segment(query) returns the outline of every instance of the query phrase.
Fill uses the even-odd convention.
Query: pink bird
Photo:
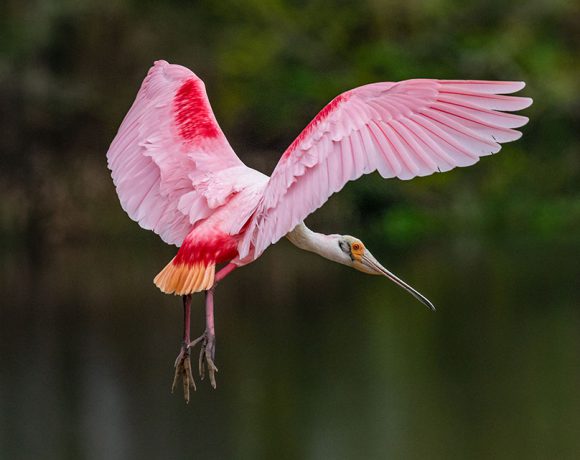
[[[533,102],[530,98],[506,96],[523,88],[524,82],[420,79],[369,84],[340,94],[322,109],[285,151],[270,177],[246,166],[233,151],[216,120],[208,99],[203,81],[187,68],[158,60],[150,70],[107,153],[108,163],[123,210],[144,229],[154,230],[166,243],[178,246],[177,254],[153,280],[163,293],[183,296],[184,328],[182,345],[176,361],[172,391],[181,377],[187,402],[191,386],[195,389],[190,360],[190,349],[200,343],[199,372],[203,380],[206,367],[212,387],[216,387],[214,307],[215,286],[236,268],[254,261],[271,245],[285,236],[297,247],[369,274],[386,276],[434,311],[433,303],[381,265],[359,239],[348,235],[325,235],[311,231],[302,221],[348,182],[375,171],[385,178],[397,177],[404,180],[474,164],[483,156],[498,152],[502,143],[517,140],[522,134],[515,129],[527,123],[527,117],[508,113],[526,108]],[[190,318],[191,294],[205,290],[205,331],[198,339],[190,340]]]

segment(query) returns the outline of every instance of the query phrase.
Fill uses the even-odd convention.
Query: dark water
[[[297,250],[285,242],[272,249],[257,263],[236,272],[219,286],[216,298],[218,389],[214,392],[204,380],[187,406],[179,394],[169,394],[173,362],[179,347],[182,314],[179,298],[161,295],[150,281],[170,257],[170,249],[160,246],[70,248],[44,254],[35,261],[18,252],[5,252],[0,260],[2,288],[0,319],[0,459],[271,459],[341,459],[432,458],[450,459],[577,458],[580,451],[580,330],[578,246],[536,243],[459,241],[445,242],[394,254],[377,247],[374,253],[382,262],[427,295],[439,308],[434,314],[385,279],[363,275]],[[192,336],[202,332],[202,296],[197,296]]]

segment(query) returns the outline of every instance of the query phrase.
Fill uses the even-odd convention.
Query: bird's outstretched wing
[[[209,216],[218,207],[224,204],[230,196],[241,188],[249,170],[234,153],[218,124],[209,103],[203,81],[187,68],[158,60],[150,70],[107,153],[108,164],[123,208],[129,216],[143,227],[154,231],[167,243],[179,245],[195,223]]]
[[[317,115],[283,154],[266,187],[264,194],[239,246],[240,258],[256,258],[269,246],[290,231],[349,181],[376,170],[385,178],[397,177],[403,179],[429,175],[437,171],[446,171],[458,166],[472,165],[482,156],[498,152],[502,143],[518,139],[522,134],[514,129],[522,126],[528,121],[526,117],[502,112],[520,110],[530,106],[532,99],[503,95],[518,91],[525,86],[523,82],[464,81],[418,79],[392,83],[376,83],[353,89],[336,97]]]

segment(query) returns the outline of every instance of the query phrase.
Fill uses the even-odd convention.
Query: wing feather
[[[336,98],[321,111],[284,153],[265,188],[262,198],[248,225],[239,247],[240,258],[257,258],[269,244],[276,242],[327,200],[329,196],[339,190],[349,181],[376,170],[385,178],[395,177],[409,179],[476,163],[481,156],[499,152],[502,143],[518,139],[522,134],[515,129],[527,124],[527,117],[502,112],[523,110],[532,103],[532,99],[505,95],[521,90],[524,86],[524,82],[503,82],[468,80],[439,80],[419,79],[393,83],[377,83],[363,86],[344,93]]]
[[[131,108],[125,117],[107,153],[108,163],[123,209],[144,228],[152,230],[168,243],[179,245],[196,223],[208,217],[217,208],[223,205],[231,195],[250,183],[259,173],[243,165],[230,146],[216,120],[207,97],[203,81],[187,68],[158,60],[148,73]]]
[[[383,154],[388,148],[387,140],[383,132],[379,126],[377,120],[372,120],[369,124],[369,130],[376,147],[376,154],[375,159],[377,170],[383,178],[390,178],[395,176],[392,168],[385,155]]]

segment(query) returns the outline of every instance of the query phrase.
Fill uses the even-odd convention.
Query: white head
[[[407,291],[433,311],[435,308],[429,300],[405,282],[381,265],[359,239],[349,235],[337,235],[339,234],[326,235],[311,231],[303,222],[298,225],[290,232],[286,236],[293,244],[302,249],[316,253],[328,259],[354,268],[360,271],[368,274],[385,276]]]
[[[328,237],[334,244],[334,253],[330,259],[348,266],[350,266],[360,271],[368,274],[385,276],[408,292],[432,310],[435,310],[434,305],[425,297],[412,287],[381,265],[365,246],[362,241],[355,237],[348,235],[328,235]]]

